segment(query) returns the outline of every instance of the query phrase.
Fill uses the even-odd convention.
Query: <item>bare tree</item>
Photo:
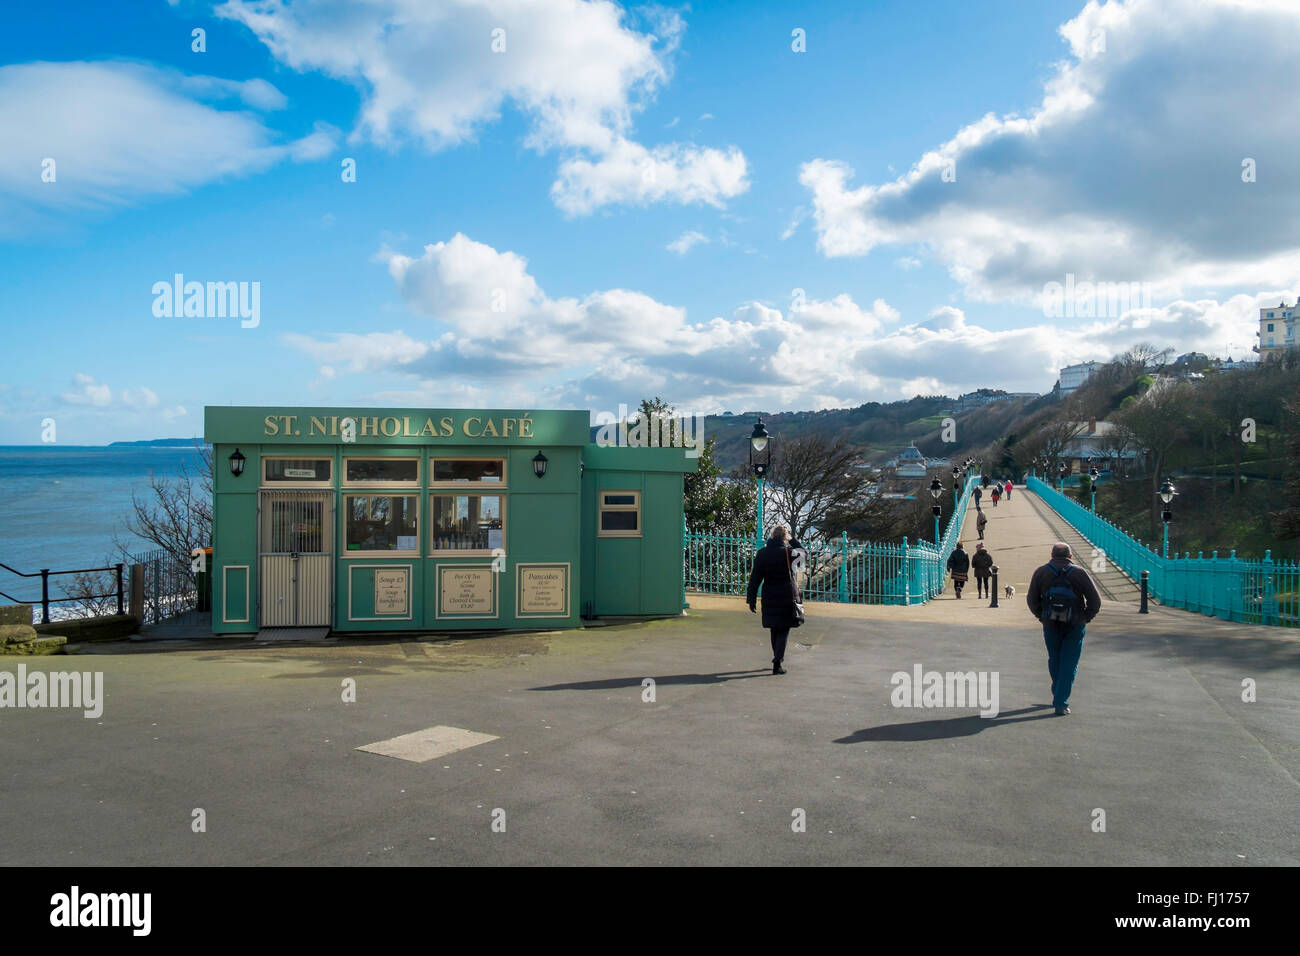
[[[812,527],[824,533],[831,526],[842,529],[850,525],[869,521],[876,513],[878,507],[877,494],[872,491],[873,480],[866,471],[854,466],[860,452],[842,439],[831,440],[820,436],[810,435],[791,440],[776,452],[769,485],[771,508],[793,536],[802,539]]]
[[[94,617],[115,614],[117,610],[117,581],[115,572],[110,570],[79,572],[71,576],[71,583],[63,586],[65,597],[73,599],[64,606],[70,607],[76,617]],[[115,563],[110,558],[105,558],[104,565]]]
[[[1124,428],[1117,425],[1113,425],[1098,437],[1097,445],[1102,454],[1112,462],[1112,470],[1116,477],[1127,477],[1127,469],[1125,457],[1129,452],[1135,450],[1134,439],[1131,433]]]
[[[1088,423],[1072,420],[1067,410],[1066,415],[1062,418],[1049,421],[1036,430],[1026,441],[1026,445],[1038,449],[1037,457],[1049,459],[1049,468],[1055,468],[1068,444],[1086,429]]]
[[[200,458],[197,469],[182,463],[179,476],[169,479],[151,473],[148,491],[142,495],[132,494],[132,509],[126,520],[127,531],[169,553],[179,563],[189,566],[191,550],[208,546],[212,537],[213,477],[213,452],[211,447],[196,443]],[[125,555],[129,549],[119,541],[117,549]]]
[[[1145,450],[1150,457],[1151,509],[1151,526],[1153,533],[1159,522],[1159,510],[1156,497],[1170,451],[1186,437],[1193,403],[1192,387],[1187,383],[1161,379],[1140,399],[1126,406],[1116,417],[1118,426],[1127,432],[1136,448]]]

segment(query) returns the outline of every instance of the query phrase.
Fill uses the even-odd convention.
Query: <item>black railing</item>
[[[67,570],[42,569],[38,572],[25,573],[0,562],[1,568],[23,578],[41,578],[41,623],[46,624],[50,623],[49,611],[51,604],[92,600],[116,597],[118,614],[124,614],[123,573],[124,563],[119,563],[112,566]],[[116,590],[100,594],[80,594],[69,597],[50,597],[49,580],[51,576],[75,574],[89,574],[114,570],[116,582]],[[17,603],[36,604],[35,600],[25,600],[0,592],[5,597]]]
[[[130,556],[133,564],[139,566],[142,581],[141,594],[143,602],[141,609],[141,624],[154,624],[200,607],[201,603],[195,574],[192,570],[189,556],[161,549]]]

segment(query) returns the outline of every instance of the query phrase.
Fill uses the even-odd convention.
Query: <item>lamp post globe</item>
[[[772,442],[771,437],[761,418],[759,417],[750,435],[749,461],[752,473],[757,480],[757,497],[756,540],[759,547],[763,546],[764,481],[771,467]]]
[[[937,548],[939,544],[939,530],[940,518],[942,511],[939,500],[943,492],[943,484],[937,476],[932,479],[929,488],[930,492],[934,501],[932,508],[932,513],[934,520],[934,539]]]
[[[1174,485],[1171,480],[1165,479],[1160,488],[1158,495],[1163,504],[1161,516],[1163,527],[1163,544],[1162,553],[1163,557],[1168,558],[1169,524],[1173,518],[1171,503],[1177,493]]]
[[[1094,465],[1089,471],[1091,499],[1091,510],[1095,513],[1096,509],[1095,504],[1096,488],[1096,484],[1100,474],[1097,468]]]

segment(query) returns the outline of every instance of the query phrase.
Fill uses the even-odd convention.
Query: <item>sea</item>
[[[126,520],[132,512],[132,494],[149,495],[151,474],[166,479],[179,478],[184,467],[197,477],[201,454],[194,446],[37,446],[0,446],[0,562],[22,572],[92,568],[116,563],[117,542],[123,543],[134,554],[153,550],[156,546],[129,533]],[[0,591],[24,601],[40,597],[40,579],[20,578],[0,567]],[[0,603],[11,603],[0,595]]]

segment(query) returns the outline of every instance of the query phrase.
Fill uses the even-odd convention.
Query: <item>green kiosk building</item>
[[[205,438],[214,452],[213,633],[255,633],[264,628],[314,627],[343,632],[577,627],[592,617],[679,615],[683,602],[683,479],[698,468],[689,448],[593,444],[587,411],[206,407]]]

